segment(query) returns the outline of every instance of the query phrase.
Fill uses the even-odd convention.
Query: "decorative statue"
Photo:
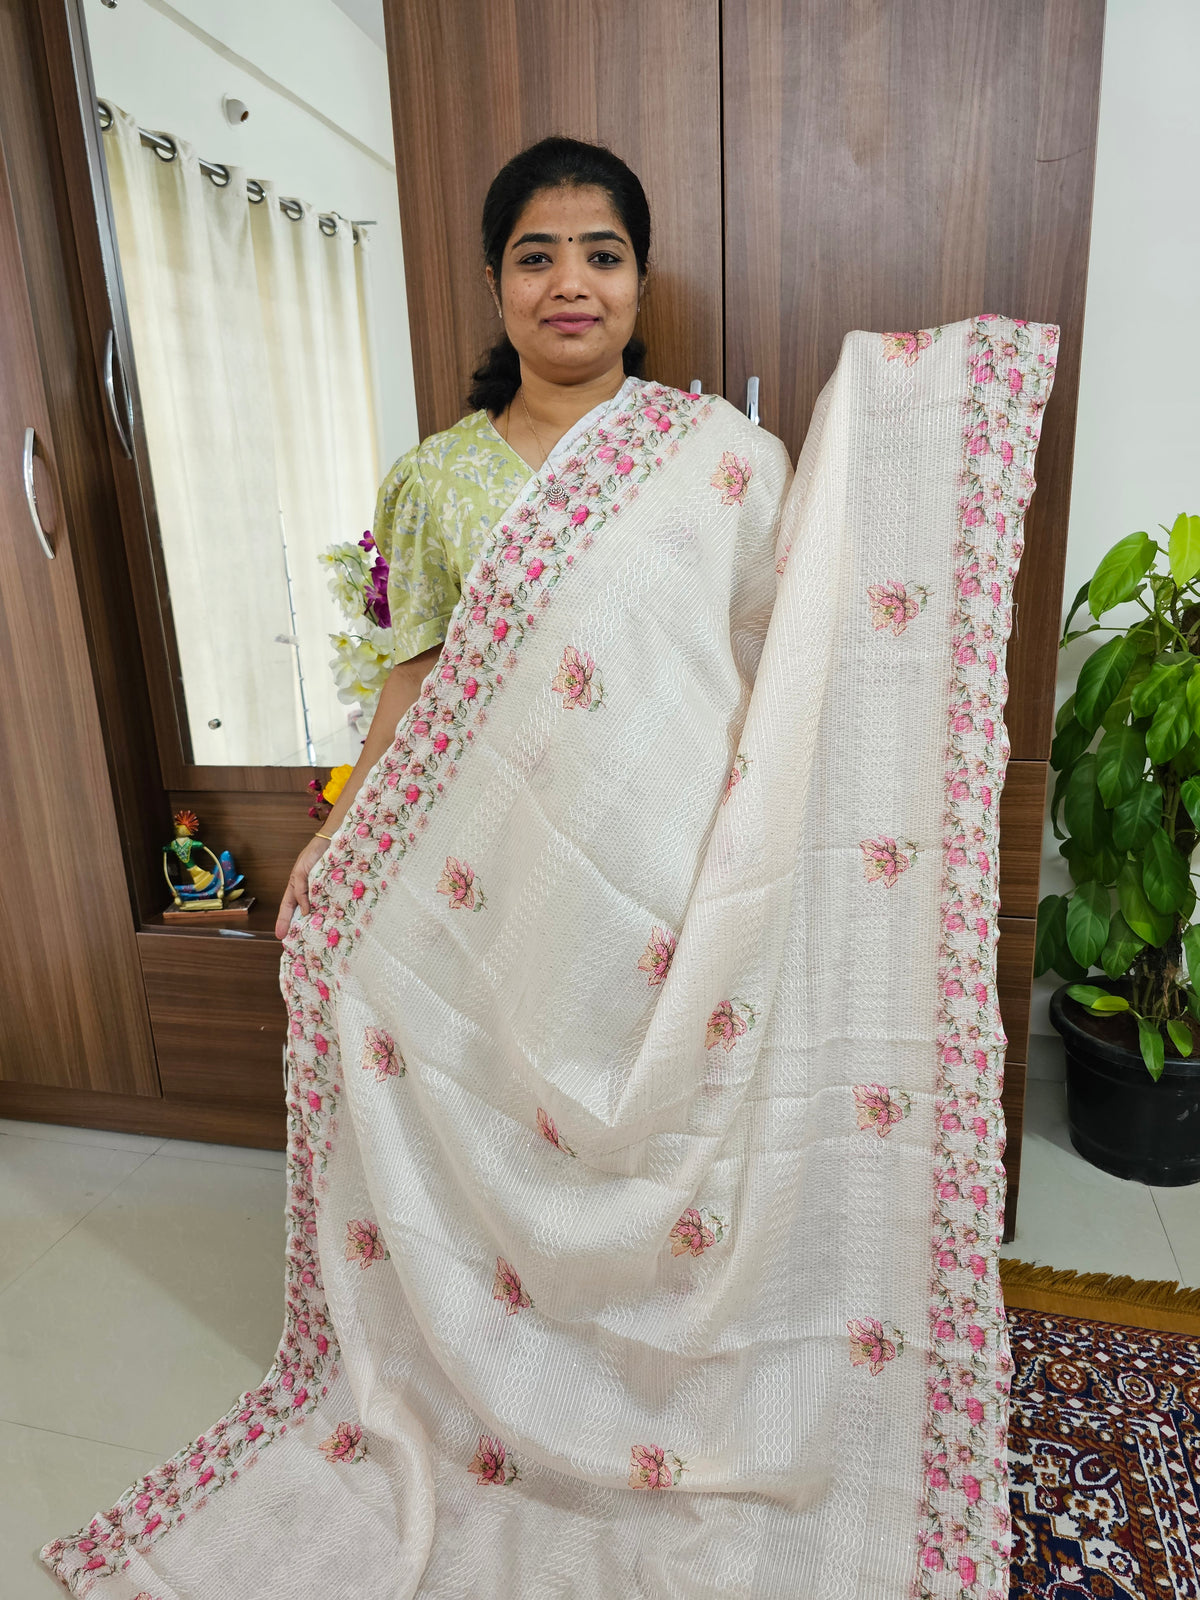
[[[232,854],[227,849],[218,856],[208,848],[198,836],[199,820],[191,810],[182,810],[173,814],[175,837],[163,849],[163,870],[172,894],[173,905],[163,914],[168,917],[202,913],[245,912],[253,902],[252,898],[235,905],[243,896],[243,875],[238,872]]]

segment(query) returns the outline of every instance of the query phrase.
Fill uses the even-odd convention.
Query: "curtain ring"
[[[174,139],[168,135],[156,131],[155,137],[156,142],[151,146],[157,158],[166,163],[173,161],[178,156],[178,148]],[[162,147],[164,143],[168,148],[165,153]]]

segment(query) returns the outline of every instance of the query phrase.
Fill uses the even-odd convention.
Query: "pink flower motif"
[[[486,903],[485,898],[475,883],[474,871],[468,864],[448,855],[442,874],[437,883],[437,892],[448,895],[451,909],[465,909],[479,911]]]
[[[867,883],[882,880],[887,888],[894,887],[901,874],[911,866],[916,854],[916,846],[909,841],[904,849],[895,840],[887,835],[879,838],[860,841],[860,847],[865,858],[864,873]]]
[[[657,430],[661,432],[669,431],[672,425],[669,417],[666,412],[656,406],[650,406],[644,410],[643,414],[647,421]]]
[[[603,690],[595,671],[595,663],[590,655],[572,645],[566,647],[557,673],[551,683],[551,691],[562,694],[564,709],[593,709],[603,702]]]
[[[883,1138],[908,1115],[911,1107],[910,1097],[902,1091],[889,1089],[881,1084],[853,1085],[853,1091],[859,1129],[865,1131],[874,1128],[879,1137]]]
[[[583,524],[587,519],[590,514],[589,508],[585,506],[579,506],[571,515],[569,520],[574,525],[578,526]]]
[[[406,1069],[400,1057],[394,1040],[390,1034],[381,1028],[370,1026],[365,1029],[363,1054],[361,1066],[364,1071],[374,1071],[377,1081],[383,1081],[390,1076],[402,1076],[406,1074]]]
[[[899,1352],[896,1343],[885,1337],[883,1325],[875,1318],[860,1318],[848,1321],[847,1326],[851,1342],[851,1365],[868,1364],[870,1375],[877,1376],[882,1372],[884,1364],[896,1358]]]
[[[498,1439],[481,1434],[478,1439],[476,1454],[467,1470],[475,1475],[479,1484],[504,1484],[513,1482],[520,1476],[512,1462],[506,1462],[506,1448]]]
[[[333,1433],[319,1444],[319,1449],[328,1461],[349,1463],[363,1460],[369,1453],[366,1446],[362,1444],[362,1429],[359,1425],[349,1422],[341,1422]]]
[[[625,477],[632,472],[634,465],[634,460],[630,455],[624,454],[614,465],[614,472]]]
[[[375,1261],[385,1259],[387,1254],[383,1239],[375,1222],[369,1219],[357,1219],[347,1222],[346,1261],[358,1261],[360,1268],[364,1270]]]
[[[737,1039],[745,1034],[755,1024],[756,1014],[747,1003],[734,1000],[727,1000],[719,1003],[709,1017],[706,1030],[706,1050],[719,1045],[727,1052],[731,1051]]]
[[[539,558],[535,558],[528,563],[526,570],[526,577],[528,581],[536,581],[541,575],[544,570],[544,562]],[[571,521],[583,520],[576,515]],[[586,510],[583,515],[587,515]],[[499,637],[503,637],[502,633]]]
[[[721,456],[719,463],[710,480],[711,485],[720,491],[720,503],[727,506],[739,505],[744,502],[753,471],[748,460],[726,450]]]
[[[734,789],[744,778],[750,764],[750,760],[739,751],[735,757],[734,764],[729,774],[721,802],[722,806],[727,802]]]
[[[689,1207],[682,1215],[668,1236],[671,1241],[671,1256],[678,1256],[689,1253],[695,1258],[718,1241],[720,1235],[705,1225],[698,1210]]]
[[[931,344],[934,336],[929,330],[917,330],[909,332],[886,332],[881,335],[885,359],[890,362],[902,357],[906,366],[912,366],[918,358],[921,352]]]
[[[676,948],[676,938],[669,930],[655,925],[652,930],[649,941],[638,963],[638,969],[648,973],[648,986],[657,986],[666,980]]]
[[[869,585],[867,591],[872,622],[876,631],[890,630],[898,638],[924,607],[928,598],[928,592],[923,586],[915,586],[910,594],[903,581],[893,579],[877,584]]]
[[[557,1148],[570,1156],[574,1156],[575,1152],[561,1139],[555,1123],[542,1108],[537,1108],[537,1123],[539,1134]]]
[[[675,1463],[675,1475],[665,1463],[665,1450],[659,1445],[640,1445],[631,1448],[631,1467],[627,1483],[631,1488],[657,1490],[670,1488],[675,1480],[684,1471],[683,1464],[676,1455],[671,1458]]]
[[[493,1293],[493,1298],[506,1301],[509,1316],[516,1313],[519,1309],[531,1307],[532,1303],[528,1293],[523,1290],[520,1277],[502,1256],[497,1256]]]

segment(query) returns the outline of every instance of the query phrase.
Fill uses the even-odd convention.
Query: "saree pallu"
[[[285,1335],[264,1384],[83,1532],[42,1552],[75,1593],[105,1600],[320,1600],[330,1596],[835,1600],[1000,1600],[1007,1588],[1006,1396],[1010,1368],[996,1262],[1003,1201],[1002,1034],[995,983],[997,805],[1006,761],[1004,652],[1040,417],[1053,379],[1055,328],[985,316],[936,331],[850,335],[817,407],[792,487],[784,448],[721,400],[645,385],[522,493],[469,576],[439,662],[337,831],[286,941],[289,1236]]]

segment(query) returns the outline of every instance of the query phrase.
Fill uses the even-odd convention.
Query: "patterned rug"
[[[1010,1437],[1014,1539],[1010,1600],[1200,1600],[1200,1333],[1167,1332],[1014,1307],[1010,1294],[1008,1316],[1015,1369]]]

